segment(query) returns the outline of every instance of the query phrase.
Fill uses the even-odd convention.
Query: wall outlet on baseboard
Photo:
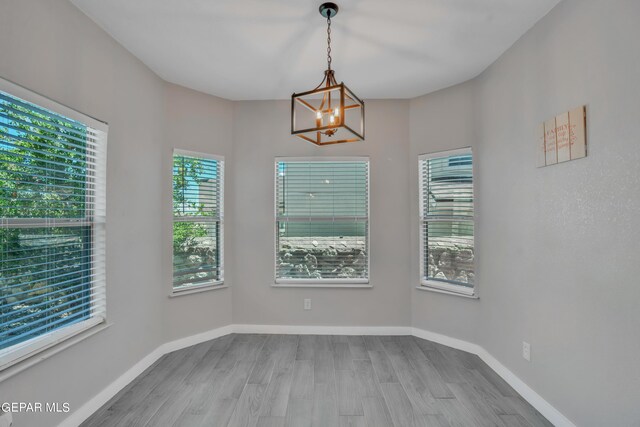
[[[304,299],[304,310],[311,310],[311,299]]]
[[[531,360],[531,347],[529,343],[524,341],[522,343],[522,357],[526,360],[530,362]]]

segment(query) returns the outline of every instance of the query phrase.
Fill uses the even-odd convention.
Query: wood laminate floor
[[[411,336],[345,336],[232,334],[165,355],[87,420],[82,426],[192,426],[329,427],[333,426],[382,427],[426,426],[443,427],[507,426],[522,427],[552,426],[549,422],[521,397],[477,356]]]

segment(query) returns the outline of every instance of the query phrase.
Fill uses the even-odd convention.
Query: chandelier
[[[331,49],[331,18],[336,16],[339,7],[334,3],[327,2],[321,5],[319,9],[321,15],[327,19],[327,67],[322,81],[315,89],[300,93],[293,93],[291,104],[291,133],[309,142],[320,146],[364,140],[364,102],[357,97],[343,82],[337,83],[332,65]]]

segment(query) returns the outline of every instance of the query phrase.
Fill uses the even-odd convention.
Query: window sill
[[[447,290],[430,287],[424,285],[416,286],[416,289],[423,291],[438,293],[448,295],[456,296],[475,300],[479,300],[478,296],[474,294],[465,294],[457,292],[449,291]]]
[[[110,327],[114,323],[106,323],[104,321],[96,325],[88,328],[69,336],[50,346],[42,349],[21,360],[17,361],[13,364],[6,366],[0,373],[0,383],[29,368],[78,343]]]
[[[229,286],[222,282],[216,282],[212,283],[191,288],[186,288],[182,290],[177,291],[173,291],[169,294],[169,298],[173,298],[192,294],[228,288]]]
[[[374,287],[369,284],[339,283],[276,283],[271,285],[272,288],[320,288],[343,289],[370,289]]]

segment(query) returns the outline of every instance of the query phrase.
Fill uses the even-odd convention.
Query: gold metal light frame
[[[338,6],[333,3],[325,3],[320,6],[320,14],[327,18],[327,60],[328,66],[321,83],[313,90],[293,94],[291,104],[291,133],[306,141],[320,146],[334,144],[360,141],[364,139],[364,102],[359,98],[343,83],[337,83],[334,72],[331,68],[331,18],[337,14]]]

